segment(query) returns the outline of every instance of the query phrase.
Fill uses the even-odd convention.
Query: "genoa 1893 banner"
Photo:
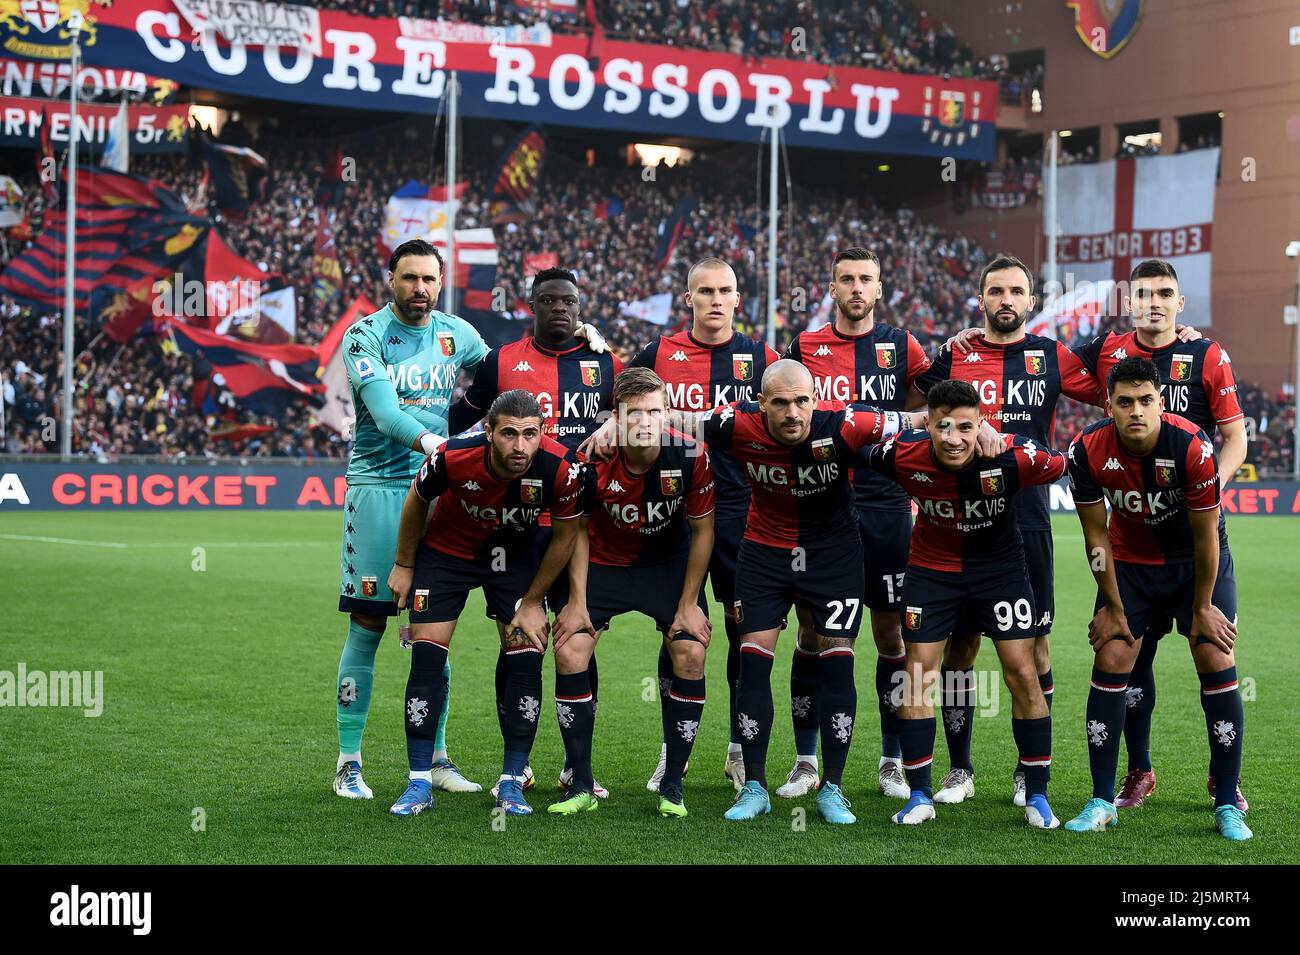
[[[489,28],[405,18],[377,19],[281,4],[240,3],[222,6],[247,10],[248,32],[224,18],[227,35],[270,36],[281,41],[276,47],[232,42],[216,28],[195,32],[191,0],[176,5],[168,0],[35,0],[0,3],[0,55],[38,59],[67,58],[66,19],[77,8],[84,16],[83,55],[88,65],[127,67],[194,86],[274,100],[415,113],[434,113],[453,69],[464,89],[459,108],[467,116],[754,142],[773,121],[794,146],[994,160],[997,86],[992,82],[913,75],[778,59],[745,60],[735,55],[556,34],[544,29]],[[258,21],[279,23],[275,32],[251,30]]]

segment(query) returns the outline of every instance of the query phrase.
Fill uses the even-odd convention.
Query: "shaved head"
[[[812,375],[806,365],[792,359],[781,359],[768,366],[761,380],[761,392],[766,395],[770,395],[776,390],[791,388],[812,392],[814,383]]]

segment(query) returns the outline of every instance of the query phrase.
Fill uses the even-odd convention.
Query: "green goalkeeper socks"
[[[340,753],[359,753],[369,710],[374,676],[374,661],[383,632],[375,632],[350,621],[347,639],[340,658],[338,675],[337,718]]]

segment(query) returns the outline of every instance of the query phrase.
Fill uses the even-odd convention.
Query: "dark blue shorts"
[[[1181,636],[1189,636],[1195,585],[1195,565],[1192,561],[1162,565],[1142,565],[1115,560],[1117,584],[1130,630],[1136,637],[1153,637],[1157,639],[1170,632],[1175,624]],[[1234,563],[1229,548],[1221,547],[1218,573],[1211,601],[1229,620],[1236,621],[1238,610]],[[1099,592],[1093,612],[1101,607],[1103,601]]]
[[[1051,632],[1055,612],[1054,589],[1054,544],[1051,529],[1022,529],[1021,534],[1024,546],[1026,570],[1033,593],[1035,612],[1034,636],[1045,636]]]
[[[507,625],[535,577],[540,563],[540,551],[530,547],[494,558],[469,559],[450,555],[421,543],[416,555],[412,589],[409,599],[411,623],[433,623],[457,620],[463,611],[469,592],[482,587],[487,605],[486,616]]]
[[[652,618],[660,632],[666,632],[672,623],[681,594],[686,572],[686,555],[682,554],[679,562],[632,566],[611,566],[589,563],[587,582],[587,610],[598,631],[607,626],[613,617],[624,613],[637,612]],[[709,608],[702,586],[697,603],[708,617]]]
[[[788,548],[772,547],[745,540],[740,548],[736,581],[736,596],[741,634],[782,628],[792,603],[810,612],[816,632],[827,636],[853,639],[857,637],[863,614],[863,561],[860,538],[855,534],[837,540],[805,546],[799,554]]]
[[[981,632],[996,640],[1032,638],[1036,635],[1034,593],[1023,564],[1019,567],[1002,565],[993,570],[948,572],[913,566],[907,568],[903,596],[902,635],[905,642],[932,643],[943,641],[955,633]]]
[[[911,510],[897,512],[857,510],[857,521],[864,554],[864,584],[866,605],[872,610],[897,613],[901,609],[902,593],[909,555],[912,524]]]
[[[747,521],[747,516],[728,517],[724,518],[715,516],[714,535],[714,547],[710,562],[708,575],[715,599],[727,610],[733,609],[736,595],[736,577],[739,552]]]

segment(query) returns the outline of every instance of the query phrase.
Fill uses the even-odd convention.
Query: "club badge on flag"
[[[581,361],[580,364],[582,382],[584,386],[595,387],[601,385],[600,365],[599,361]]]
[[[428,600],[429,590],[425,589],[415,591],[413,610],[416,612],[424,612],[428,606]]]
[[[1002,469],[998,469],[980,471],[981,485],[984,495],[997,495],[1003,493],[1004,487]]]
[[[663,470],[660,474],[660,478],[661,492],[666,496],[670,497],[680,495],[682,488],[682,473],[680,469],[675,470]]]
[[[456,346],[454,333],[448,332],[438,332],[437,337],[441,350],[444,356],[450,357],[455,355]]]
[[[1076,32],[1080,39],[1093,53],[1104,59],[1111,59],[1123,48],[1136,32],[1142,17],[1144,0],[1066,0],[1066,6],[1073,10]]]
[[[896,365],[896,348],[894,343],[876,343],[875,347],[876,361],[879,368],[886,369],[893,369]]]
[[[1174,354],[1172,358],[1170,375],[1173,382],[1184,383],[1191,379],[1193,360],[1193,356],[1189,354]]]
[[[815,459],[819,461],[830,461],[834,456],[833,438],[823,438],[821,439],[815,439],[812,443],[812,450]]]
[[[960,127],[965,121],[965,106],[966,94],[960,91],[944,90],[940,92],[939,121],[942,126],[953,128]]]
[[[542,498],[542,480],[523,478],[520,484],[520,498],[523,503],[530,504],[536,504],[541,502]]]
[[[733,356],[733,376],[736,380],[743,381],[747,381],[752,378],[753,370],[753,361],[752,354],[737,354]]]
[[[1045,372],[1045,356],[1043,350],[1026,350],[1024,354],[1025,369],[1028,374],[1035,376],[1042,376]]]
[[[905,613],[905,621],[907,629],[912,630],[917,630],[920,626],[922,615],[922,607],[907,606]]]
[[[377,576],[362,576],[362,595],[365,597],[375,597],[377,594]]]
[[[1172,487],[1176,485],[1177,477],[1175,463],[1172,459],[1163,459],[1157,458],[1155,462],[1155,476],[1158,484],[1165,487]]]

